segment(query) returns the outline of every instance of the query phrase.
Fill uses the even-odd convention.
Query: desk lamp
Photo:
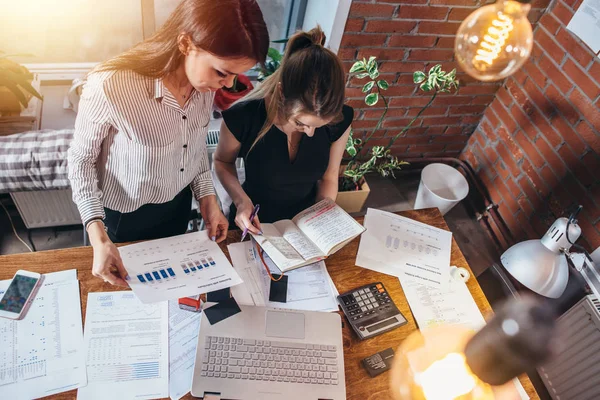
[[[523,296],[519,299],[511,299],[500,308],[495,316],[477,333],[465,327],[457,325],[441,326],[414,332],[402,343],[395,355],[391,376],[391,389],[395,400],[512,400],[519,399],[517,390],[511,382],[513,378],[546,361],[552,354],[555,313],[550,306],[530,296]]]
[[[576,217],[583,207],[579,207],[569,218],[558,218],[540,240],[529,240],[515,244],[502,254],[501,262],[504,267],[517,281],[538,294],[552,298],[557,298],[561,296],[566,288],[569,277],[569,270],[568,259],[572,262],[576,269],[583,277],[594,294],[600,299],[600,274],[598,270],[599,266],[595,266],[591,258],[583,248],[574,243],[581,236],[581,230],[577,223]],[[582,252],[576,253],[570,251],[573,246]]]

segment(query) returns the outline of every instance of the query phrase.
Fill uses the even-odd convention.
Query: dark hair
[[[307,32],[298,32],[289,39],[281,65],[276,71],[263,82],[261,86],[245,97],[242,101],[269,98],[269,103],[267,109],[267,118],[252,147],[269,131],[278,118],[286,119],[299,113],[308,113],[323,118],[333,118],[333,122],[342,119],[342,111],[345,95],[345,77],[343,65],[335,53],[324,47],[326,36],[318,25],[317,27]],[[278,87],[281,82],[281,91]]]
[[[152,77],[163,77],[176,70],[183,63],[184,56],[180,50],[179,37],[182,33],[187,36],[193,45],[221,58],[248,58],[264,64],[269,46],[269,38],[267,28],[256,0],[182,0],[161,28],[151,37],[118,56],[103,63],[95,70],[132,70],[142,75]]]

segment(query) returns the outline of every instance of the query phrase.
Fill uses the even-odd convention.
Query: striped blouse
[[[75,133],[68,152],[69,178],[73,192],[73,199],[78,208],[84,223],[96,218],[105,218],[104,207],[124,213],[131,212],[148,203],[162,203],[170,201],[182,190],[189,185],[197,199],[214,193],[206,146],[206,137],[214,96],[213,92],[200,92],[193,90],[183,109],[160,79],[148,78],[131,71],[107,71],[90,74],[82,94],[75,126]]]

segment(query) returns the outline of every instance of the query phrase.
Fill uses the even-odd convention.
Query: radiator
[[[80,217],[77,207],[73,202],[71,189],[66,189],[62,190],[51,190],[20,192],[10,193],[11,196],[25,224],[28,229],[69,225],[77,225],[82,223]]]
[[[595,400],[600,399],[600,302],[594,295],[588,295],[569,310],[558,319],[557,325],[561,348],[556,356],[546,365],[538,369],[540,375],[551,396],[555,400]]]

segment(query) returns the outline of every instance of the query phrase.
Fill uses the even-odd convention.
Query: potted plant
[[[42,97],[31,84],[34,77],[32,73],[25,67],[9,59],[10,55],[5,55],[0,50],[0,116],[16,116],[20,115],[22,108],[26,108],[32,96],[42,99]]]
[[[215,95],[214,104],[222,111],[226,110],[236,101],[242,98],[250,92],[254,88],[249,78],[245,74],[240,74],[235,77],[231,88],[222,88],[218,90]]]
[[[389,108],[387,100],[383,93],[390,86],[386,80],[378,80],[379,75],[376,57],[370,57],[368,61],[365,59],[355,62],[351,68],[350,73],[356,74],[359,79],[367,78],[371,79],[363,86],[362,91],[367,94],[364,100],[367,106],[375,106],[381,98],[384,104],[384,109],[375,127],[364,139],[354,138],[352,129],[346,145],[347,161],[339,180],[339,190],[336,202],[348,212],[357,212],[361,210],[369,194],[370,190],[364,175],[370,172],[377,172],[384,177],[391,176],[395,178],[394,172],[407,164],[391,154],[391,147],[399,137],[403,135],[432,103],[438,94],[444,92],[449,92],[458,88],[458,82],[455,69],[447,73],[442,71],[440,63],[431,68],[427,74],[421,71],[414,72],[413,77],[414,84],[419,84],[420,91],[433,92],[429,101],[416,115],[398,134],[390,138],[387,146],[373,146],[366,156],[361,153],[376,131],[380,128]]]

